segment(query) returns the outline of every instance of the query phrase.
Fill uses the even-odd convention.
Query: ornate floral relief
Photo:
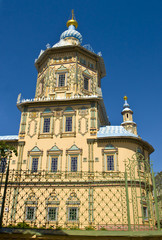
[[[28,130],[27,135],[31,137],[31,138],[36,135],[37,129],[37,121],[35,119],[31,119],[28,124]]]
[[[38,117],[38,112],[37,112],[33,110],[33,111],[29,113],[29,118],[30,118],[34,119]]]
[[[88,131],[88,118],[82,117],[78,120],[78,132],[82,135],[84,136]]]
[[[79,91],[82,87],[83,89],[83,80],[82,69],[79,65],[78,70],[78,85]]]
[[[79,114],[79,115],[83,117],[87,115],[88,115],[88,109],[83,107],[81,109],[80,108],[78,112]]]
[[[57,109],[54,113],[54,115],[56,118],[60,118],[62,116],[63,112],[61,109]]]
[[[54,89],[56,86],[56,77],[55,68],[54,67],[50,67],[49,74],[49,93],[54,93]]]
[[[70,65],[69,72],[69,78],[70,76],[71,83],[75,83],[76,71],[76,66],[74,65]]]
[[[94,94],[96,91],[96,85],[95,80],[95,76],[92,76],[91,79],[91,90]]]

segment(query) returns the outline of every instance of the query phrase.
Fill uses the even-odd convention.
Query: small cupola
[[[72,18],[69,20],[68,20],[67,24],[68,30],[64,31],[61,35],[60,40],[63,40],[75,45],[80,45],[82,42],[82,35],[77,31],[76,30],[77,26],[78,28],[78,23],[75,18],[73,9],[72,11]]]
[[[128,97],[127,99],[127,96],[124,96],[124,102],[125,100],[123,107],[123,109],[121,113],[123,116],[123,121],[121,125],[128,131],[132,133],[137,135],[137,126],[135,122],[133,122],[133,112],[130,108],[130,106],[127,101]]]

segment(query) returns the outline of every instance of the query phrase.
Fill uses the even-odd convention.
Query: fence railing
[[[0,174],[0,178],[1,182],[0,189],[1,194],[0,198],[1,212],[1,225],[7,227],[19,227],[50,228],[54,229],[58,228],[75,229],[122,230],[154,230],[159,228],[159,221],[157,213],[158,209],[153,194],[156,190],[154,188],[154,182],[150,171],[141,171],[138,167],[132,168],[132,165],[126,167],[125,172],[62,172],[64,171],[57,172],[41,171],[34,173],[30,171],[22,171],[10,170],[7,168],[6,172]]]

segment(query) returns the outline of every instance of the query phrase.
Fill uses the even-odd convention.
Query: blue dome
[[[82,35],[77,31],[76,31],[74,26],[72,25],[70,25],[68,29],[68,30],[65,31],[61,34],[60,39],[64,39],[68,37],[73,37],[79,40],[80,43],[82,43]]]

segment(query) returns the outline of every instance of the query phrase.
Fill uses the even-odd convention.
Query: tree
[[[15,153],[16,157],[17,155],[17,149],[11,145],[6,143],[5,141],[1,141],[0,144],[0,158],[4,158],[8,156],[8,152],[10,151]]]

